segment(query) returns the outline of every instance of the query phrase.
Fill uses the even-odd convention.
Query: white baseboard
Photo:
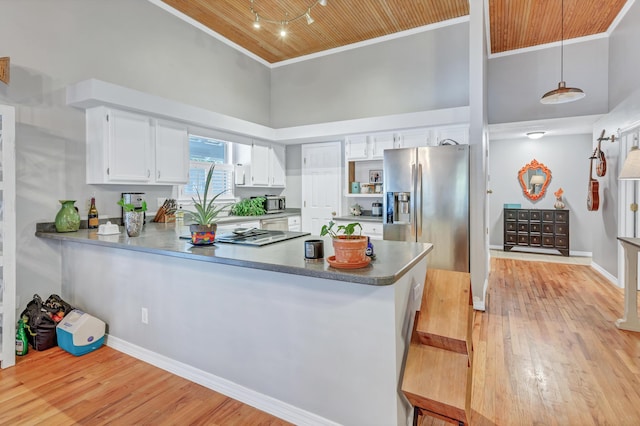
[[[592,261],[590,266],[600,273],[601,274],[609,281],[615,286],[619,288],[623,288],[623,287],[617,278],[606,270],[596,263]]]
[[[521,248],[524,250],[514,250],[513,253],[523,253],[546,254],[551,254],[556,255],[558,254],[557,250],[553,249],[548,249],[532,247],[524,246],[514,246],[514,248]],[[574,251],[570,250],[570,256],[585,257],[592,257],[592,252],[580,251]],[[488,249],[493,250],[504,251],[504,245],[490,245]]]
[[[114,336],[107,335],[106,340],[107,346],[176,375],[220,393],[231,398],[287,421],[297,425],[323,425],[338,426],[338,424],[327,419],[266,395],[260,393],[220,377],[130,343]]]

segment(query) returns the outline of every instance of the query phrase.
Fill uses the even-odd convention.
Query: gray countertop
[[[334,220],[346,221],[355,222],[371,222],[382,223],[382,216],[378,216],[364,215],[365,214],[358,216],[351,215],[345,216],[334,217]]]
[[[366,267],[358,269],[337,269],[330,266],[326,259],[334,253],[329,237],[307,236],[260,247],[218,243],[214,245],[201,247],[191,245],[187,240],[179,239],[180,235],[189,234],[188,227],[180,223],[147,223],[139,237],[128,237],[120,225],[121,234],[111,235],[97,235],[97,230],[81,229],[75,232],[57,233],[44,224],[39,224],[36,233],[37,237],[71,242],[97,245],[118,249],[122,249],[237,266],[363,284],[380,286],[393,284],[428,254],[432,248],[431,244],[391,241],[375,241],[374,248],[376,258]],[[323,239],[325,258],[317,261],[307,261],[304,257],[304,242],[308,239]]]

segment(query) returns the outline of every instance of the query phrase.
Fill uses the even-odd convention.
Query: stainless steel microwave
[[[284,196],[278,196],[266,195],[265,198],[264,207],[267,214],[278,213],[284,212],[286,208],[286,202]]]

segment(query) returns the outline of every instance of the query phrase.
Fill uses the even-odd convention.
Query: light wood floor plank
[[[15,367],[0,371],[0,425],[107,425],[288,425],[289,423],[247,405],[242,404],[227,397],[107,347],[103,347],[96,351],[77,358],[56,347],[42,352],[32,351],[25,357],[20,357]]]
[[[591,267],[586,265],[539,262],[492,257],[485,313],[476,312],[473,337],[475,347],[471,422],[473,426],[532,425],[607,425],[633,426],[640,425],[640,334],[616,329],[614,322],[623,315],[623,290],[615,287]],[[445,425],[441,420],[424,417],[420,426]]]

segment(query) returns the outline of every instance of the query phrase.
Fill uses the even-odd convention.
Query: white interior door
[[[318,236],[322,226],[330,221],[341,209],[342,156],[341,154],[341,142],[328,142],[326,143],[302,144],[302,207],[301,211],[302,221],[302,230]]]

